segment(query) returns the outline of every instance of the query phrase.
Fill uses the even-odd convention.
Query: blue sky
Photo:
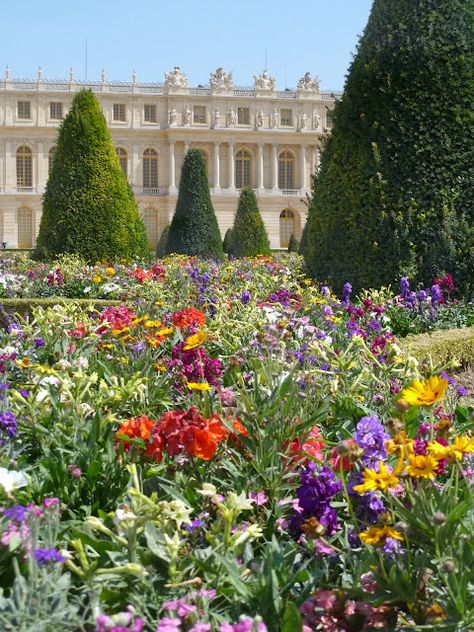
[[[99,80],[102,68],[106,68],[108,79],[128,80],[134,68],[139,81],[163,81],[163,72],[178,64],[188,76],[191,85],[206,84],[211,71],[220,66],[233,71],[235,85],[252,85],[252,75],[263,70],[267,50],[268,70],[277,80],[277,88],[293,87],[306,70],[320,77],[323,89],[342,89],[347,68],[369,14],[372,0],[70,0],[4,0],[1,10],[0,71],[2,77],[7,63],[14,77],[36,77],[37,66],[42,65],[44,78],[67,78],[70,66],[74,66],[78,80],[85,78],[85,41],[87,37],[88,79]]]

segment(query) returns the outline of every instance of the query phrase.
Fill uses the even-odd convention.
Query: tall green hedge
[[[167,242],[170,228],[170,224],[167,224],[164,228],[161,234],[157,244],[156,253],[157,258],[163,258],[166,254]]]
[[[176,253],[194,256],[223,258],[222,242],[214,209],[211,200],[204,159],[201,151],[197,149],[190,149],[186,154],[183,164],[176,209],[171,222],[166,248],[166,254]]]
[[[132,191],[120,167],[108,128],[99,103],[91,91],[82,90],[74,97],[71,108],[60,127],[54,160],[43,200],[43,212],[34,256],[38,259],[48,259],[63,253],[77,253],[90,262],[119,257],[140,257],[149,255],[145,231]]]
[[[244,188],[241,192],[232,230],[231,229],[230,242],[228,249],[228,253],[236,257],[251,257],[259,255],[270,255],[269,239],[259,210],[256,197],[252,188]]]
[[[401,273],[426,284],[443,272],[451,272],[464,294],[473,294],[474,283],[474,0],[375,0],[368,23],[349,71],[342,100],[335,107],[333,129],[322,154],[320,173],[315,181],[309,215],[302,246],[309,272],[339,288],[347,280],[357,289],[393,283]]]

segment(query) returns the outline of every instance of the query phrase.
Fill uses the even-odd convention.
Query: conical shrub
[[[224,253],[229,254],[230,254],[229,251],[231,243],[232,230],[230,227],[226,232],[224,237],[223,244],[223,249]]]
[[[161,234],[157,244],[156,255],[159,258],[163,258],[166,254],[167,244],[170,227],[170,224],[167,224],[163,230]]]
[[[368,23],[349,71],[342,100],[335,107],[333,129],[322,154],[320,171],[315,181],[303,248],[309,273],[340,288],[346,280],[351,282],[355,290],[365,287],[386,285],[405,272],[426,284],[443,272],[451,271],[465,292],[472,292],[474,273],[473,243],[474,197],[474,0],[375,0]]]
[[[166,250],[167,254],[175,253],[208,258],[222,258],[223,254],[222,242],[214,209],[211,200],[204,159],[200,150],[191,148],[186,155],[183,164],[176,209],[172,219],[168,236]]]
[[[259,255],[270,255],[269,239],[259,210],[256,197],[254,191],[250,188],[244,188],[241,192],[232,230],[231,235],[229,249],[229,254],[238,257],[251,257]]]
[[[54,160],[43,200],[43,210],[35,254],[36,259],[48,259],[63,253],[76,253],[91,262],[119,257],[131,258],[148,256],[148,247],[145,230],[131,189],[120,167],[107,125],[99,103],[91,91],[83,89],[74,96],[71,108],[60,127]]]

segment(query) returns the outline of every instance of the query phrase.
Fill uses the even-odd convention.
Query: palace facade
[[[41,216],[41,202],[54,156],[58,126],[70,107],[75,92],[83,88],[91,89],[98,97],[111,132],[120,164],[135,194],[146,228],[151,248],[155,246],[162,230],[171,219],[175,208],[183,159],[190,146],[201,149],[205,158],[213,203],[222,234],[232,225],[241,187],[252,186],[256,192],[260,210],[268,231],[272,248],[286,248],[292,232],[299,238],[306,218],[305,198],[311,187],[311,175],[318,169],[321,138],[330,128],[335,94],[320,91],[319,82],[308,73],[299,81],[296,90],[277,91],[274,79],[265,71],[254,77],[254,86],[246,88],[234,87],[231,74],[219,68],[211,74],[208,86],[191,87],[179,66],[165,74],[164,83],[139,83],[134,72],[130,82],[110,82],[103,71],[101,81],[77,81],[71,68],[69,80],[45,80],[39,68],[36,80],[14,79],[7,68],[4,79],[0,80],[0,240],[6,248],[30,248],[34,246]]]

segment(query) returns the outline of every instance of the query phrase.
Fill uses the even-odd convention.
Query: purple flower
[[[389,557],[394,558],[396,554],[400,554],[403,550],[400,542],[396,538],[387,537],[384,544],[382,548],[383,553],[384,553]]]
[[[245,305],[249,303],[251,299],[251,292],[248,290],[244,290],[242,293],[240,301]]]
[[[362,459],[365,466],[372,467],[376,466],[379,461],[387,459],[387,454],[385,444],[390,438],[389,434],[385,432],[383,427],[376,415],[362,417],[358,424],[354,437],[359,446],[365,450]]]
[[[36,348],[40,348],[45,346],[45,341],[41,338],[39,337],[34,339],[34,344]]]
[[[10,411],[0,412],[0,446],[5,444],[6,441],[4,437],[5,435],[10,438],[16,437],[17,431],[17,420],[15,414]]]
[[[346,282],[343,287],[342,294],[341,302],[343,306],[347,307],[348,306],[350,302],[350,298],[352,291],[352,285],[348,282]]]
[[[24,521],[26,517],[27,511],[28,513],[28,508],[22,505],[14,505],[4,511],[4,516],[16,522],[20,523]]]
[[[403,299],[407,299],[409,297],[410,293],[410,286],[408,277],[402,277],[400,280],[400,295]]]
[[[52,548],[47,548],[45,549],[34,549],[33,552],[34,557],[38,564],[42,566],[51,563],[64,563],[65,559],[56,549]]]
[[[443,296],[442,291],[438,285],[433,285],[431,288],[431,298],[432,306],[435,310],[436,309],[440,306],[439,305],[443,300]]]
[[[158,623],[158,627],[156,628],[156,632],[181,632],[181,619],[177,618],[170,618],[166,617],[161,619]]]
[[[6,383],[0,383],[0,401],[4,400],[5,399],[5,395],[4,391],[6,391],[9,389],[9,385]]]
[[[458,396],[461,397],[466,397],[468,394],[468,392],[466,388],[462,386],[458,386],[456,390]]]
[[[238,623],[232,624],[226,622],[220,625],[220,632],[267,632],[267,628],[265,624],[261,622],[260,617],[253,619],[245,616],[241,616]]]

